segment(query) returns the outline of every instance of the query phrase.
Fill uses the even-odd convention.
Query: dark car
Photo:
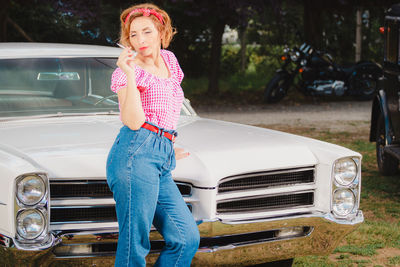
[[[373,102],[372,111],[370,135],[370,142],[376,142],[376,149],[377,161],[380,173],[384,175],[395,175],[399,171],[400,149],[400,60],[399,53],[400,45],[399,41],[400,19],[400,4],[395,4],[387,12],[385,16],[385,25],[380,29],[384,34],[385,41],[384,46],[384,54],[383,75],[380,79],[378,87],[379,92]]]

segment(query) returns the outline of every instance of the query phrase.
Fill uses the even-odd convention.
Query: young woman
[[[155,266],[189,266],[198,248],[200,238],[197,225],[171,176],[171,172],[175,167],[177,159],[189,156],[186,152],[174,150],[174,140],[177,135],[176,128],[183,99],[183,92],[180,84],[183,78],[183,73],[174,54],[166,49],[174,34],[168,14],[153,4],[134,5],[121,13],[121,31],[120,42],[126,47],[122,52],[117,62],[118,66],[111,77],[111,90],[117,92],[120,108],[120,118],[124,125],[120,130],[109,153],[107,161],[107,182],[114,196],[119,227],[119,235],[115,266],[146,266],[145,258],[150,249],[149,233],[152,223],[162,235],[165,241],[165,245],[158,258]]]

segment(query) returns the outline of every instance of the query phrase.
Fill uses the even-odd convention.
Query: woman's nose
[[[138,36],[138,40],[140,44],[144,43],[145,39],[144,35],[140,34]]]

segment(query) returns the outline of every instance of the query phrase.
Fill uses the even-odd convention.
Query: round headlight
[[[21,202],[26,205],[34,205],[40,202],[45,194],[46,192],[46,188],[45,183],[41,177],[33,175],[29,176],[27,176],[17,182],[17,196],[20,202]]]
[[[295,54],[294,52],[291,56],[291,60],[293,61],[297,61],[298,57],[299,57],[299,53],[297,51]]]
[[[20,236],[25,239],[34,239],[41,235],[45,227],[45,218],[43,214],[38,210],[34,209],[26,209],[28,210],[24,210],[17,215],[17,231]]]
[[[305,66],[307,64],[307,60],[306,59],[302,59],[300,63],[302,65],[300,66]]]
[[[333,210],[336,215],[340,216],[344,216],[349,214],[353,209],[355,205],[355,197],[353,192],[349,189],[337,189],[333,194]]]
[[[335,162],[334,167],[334,176],[337,183],[341,185],[346,186],[352,183],[355,178],[357,174],[357,166],[354,160],[350,158],[344,158],[346,159],[341,159]]]

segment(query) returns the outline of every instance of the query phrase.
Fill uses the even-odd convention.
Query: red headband
[[[163,23],[163,19],[161,15],[156,11],[154,9],[138,8],[140,9],[135,9],[128,14],[125,20],[124,24],[126,24],[129,18],[133,13],[137,12],[139,13],[143,13],[143,16],[150,17],[148,16],[152,15],[156,16],[161,23],[162,25]]]

